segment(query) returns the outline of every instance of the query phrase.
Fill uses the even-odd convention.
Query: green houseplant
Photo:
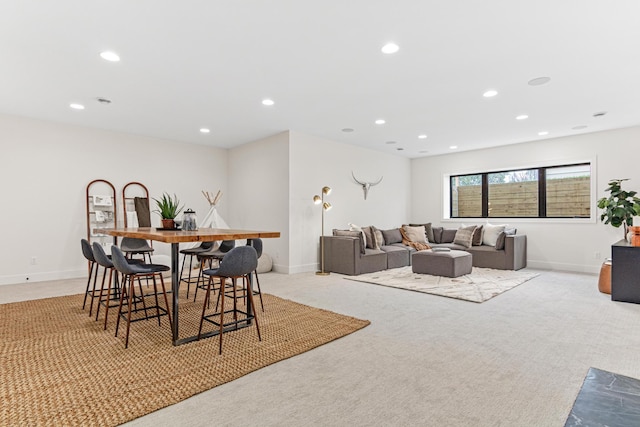
[[[163,228],[175,228],[175,219],[180,212],[183,208],[183,206],[179,206],[180,203],[175,193],[172,198],[168,193],[164,192],[161,199],[153,199],[157,205],[157,209],[153,211],[157,213],[161,216]]]
[[[622,224],[624,228],[624,238],[627,239],[628,227],[633,225],[633,216],[640,215],[640,198],[636,197],[637,191],[624,191],[621,187],[623,181],[627,181],[629,179],[615,179],[608,183],[609,187],[605,191],[610,193],[608,198],[604,197],[598,200],[598,208],[603,209],[600,219],[606,224],[610,224],[618,229]]]

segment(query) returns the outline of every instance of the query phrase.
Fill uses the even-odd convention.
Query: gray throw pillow
[[[467,227],[460,227],[456,232],[453,243],[460,245],[466,248],[472,247],[472,242],[473,236],[476,226],[469,226]]]
[[[385,243],[385,245],[390,245],[394,243],[401,243],[402,241],[402,236],[399,229],[395,228],[396,229],[385,230],[381,230]]]
[[[445,229],[447,228],[443,229],[440,241],[440,243],[453,243],[457,230],[455,229]]]
[[[365,255],[365,246],[363,237],[361,232],[357,231],[344,230],[340,230],[334,229],[333,232],[333,236],[353,237],[358,239],[360,248],[360,252]]]
[[[432,227],[432,231],[434,235],[434,239],[433,242],[436,243],[442,243],[442,239],[443,227]]]
[[[515,235],[517,231],[517,229],[513,228],[505,228],[505,230],[499,234],[498,239],[497,237],[495,248],[498,250],[503,250],[505,245],[505,240],[507,235]]]
[[[483,230],[483,226],[482,225],[478,226],[477,226],[473,234],[472,242],[472,246],[478,246],[482,245]]]

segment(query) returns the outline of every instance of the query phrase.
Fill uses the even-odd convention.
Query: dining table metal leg
[[[173,346],[178,345],[178,336],[179,314],[178,316],[179,303],[178,299],[179,295],[179,288],[180,282],[178,266],[179,264],[179,243],[171,243],[171,277],[172,299],[172,308],[173,314],[172,319],[172,328]]]

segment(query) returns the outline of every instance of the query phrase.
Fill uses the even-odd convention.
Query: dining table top
[[[280,232],[238,229],[200,228],[198,230],[188,231],[177,229],[171,230],[153,227],[139,227],[137,228],[103,228],[94,230],[97,232],[117,237],[130,237],[169,243],[198,242],[260,238],[276,238],[280,237]]]

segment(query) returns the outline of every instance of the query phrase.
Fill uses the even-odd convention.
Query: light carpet
[[[503,270],[473,267],[472,273],[455,278],[413,273],[411,266],[407,266],[373,273],[363,274],[356,276],[345,277],[345,279],[409,290],[479,303],[486,301],[527,281],[540,274],[521,270],[516,271],[510,270]]]
[[[304,305],[264,293],[265,312],[258,311],[262,340],[258,341],[255,326],[224,334],[224,353],[218,356],[218,336],[175,347],[171,343],[170,327],[165,315],[159,327],[156,319],[132,323],[128,350],[124,348],[124,329],[121,324],[119,337],[114,337],[116,311],[112,307],[107,331],[103,331],[103,321],[97,322],[81,309],[83,295],[74,295],[0,305],[0,357],[2,374],[0,378],[0,425],[31,426],[72,425],[117,425],[165,407],[274,363],[310,350],[367,326],[370,322]],[[180,320],[184,333],[195,332],[202,309],[202,300],[188,301],[181,295]]]

